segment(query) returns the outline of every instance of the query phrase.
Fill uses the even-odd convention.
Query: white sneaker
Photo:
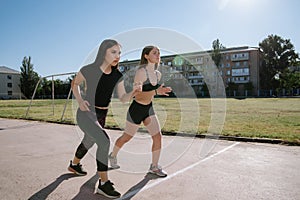
[[[149,172],[158,176],[162,177],[166,177],[167,176],[167,172],[166,174],[162,169],[161,166],[153,166],[151,163],[150,167]]]
[[[111,152],[108,157],[108,158],[110,162],[111,168],[116,169],[120,168],[120,167],[117,163],[117,157],[113,157]]]

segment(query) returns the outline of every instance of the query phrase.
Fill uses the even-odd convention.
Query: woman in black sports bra
[[[165,177],[167,175],[158,164],[161,150],[161,139],[162,141],[160,125],[158,121],[157,117],[153,109],[152,102],[155,95],[164,95],[168,96],[168,93],[173,90],[169,87],[164,87],[162,83],[160,83],[161,77],[161,73],[157,69],[158,65],[160,62],[160,51],[158,47],[152,46],[147,46],[143,49],[141,57],[140,66],[137,71],[134,79],[135,85],[140,85],[142,82],[142,92],[138,92],[135,96],[129,108],[127,113],[126,126],[123,135],[117,139],[113,151],[109,156],[111,167],[115,168],[119,168],[116,157],[120,149],[127,142],[132,138],[137,131],[142,121],[147,129],[151,136],[153,141],[152,148],[152,162],[150,166],[149,172],[157,175],[161,177]]]

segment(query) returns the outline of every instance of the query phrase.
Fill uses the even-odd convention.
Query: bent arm
[[[124,86],[124,80],[120,82],[117,86],[117,91],[119,100],[123,103],[128,102],[140,91],[141,91],[141,87],[139,86],[134,86],[132,91],[128,93],[127,94]]]
[[[78,103],[81,110],[84,111],[89,111],[88,105],[89,107],[89,102],[86,101],[82,98],[80,90],[80,84],[85,81],[85,79],[81,72],[78,72],[77,74],[72,81],[71,85],[73,94],[75,97]]]

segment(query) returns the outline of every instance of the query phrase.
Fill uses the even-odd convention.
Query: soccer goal
[[[26,111],[25,118],[29,118],[29,113],[33,115],[39,114],[42,119],[44,114],[46,118],[47,117],[56,115],[55,118],[58,118],[58,115],[60,115],[60,121],[63,121],[65,115],[68,102],[71,96],[72,91],[71,87],[72,75],[76,75],[76,72],[70,72],[68,73],[54,74],[49,76],[41,77],[36,85],[32,96]],[[69,83],[64,82],[59,78],[65,78],[65,80],[69,79]],[[33,102],[37,102],[35,107],[36,107],[41,109],[33,109]],[[54,103],[59,100],[59,106]],[[60,89],[57,85],[61,85]],[[58,81],[61,84],[57,84]],[[58,90],[60,92],[58,95]],[[54,108],[57,107],[57,109]]]

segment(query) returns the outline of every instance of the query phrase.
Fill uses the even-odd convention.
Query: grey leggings
[[[97,116],[95,112],[81,111],[79,108],[77,111],[77,122],[80,128],[84,133],[84,137],[81,143],[78,147],[75,154],[76,158],[82,159],[86,154],[91,147],[96,143],[98,147],[96,153],[97,171],[108,171],[108,156],[110,144],[110,140],[107,134],[103,128],[105,124],[105,120],[107,112],[107,110],[97,110]]]

